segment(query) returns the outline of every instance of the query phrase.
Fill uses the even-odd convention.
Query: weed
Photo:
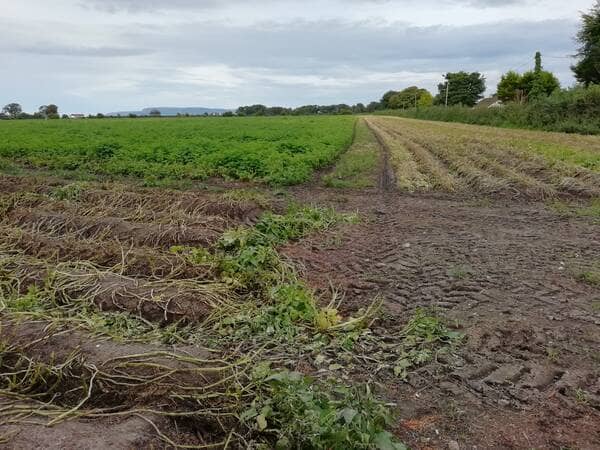
[[[448,276],[457,279],[461,280],[470,277],[473,273],[471,268],[467,266],[460,265],[458,266],[454,266],[449,268],[447,272]]]
[[[576,204],[570,203],[560,200],[555,200],[548,204],[548,207],[560,215],[568,217],[584,217],[589,218],[595,221],[600,220],[600,198],[594,198],[586,204]]]
[[[433,359],[439,350],[439,345],[455,345],[461,341],[463,337],[460,333],[449,330],[444,324],[441,319],[432,314],[419,308],[400,334],[404,338],[400,345],[400,356],[394,368],[394,373],[404,380],[408,374],[408,370],[412,367],[421,365]]]
[[[583,405],[588,404],[589,400],[588,399],[588,393],[584,390],[580,388],[577,388],[574,393],[575,398],[576,402]]]
[[[546,349],[546,353],[549,361],[553,362],[554,363],[558,362],[560,353],[558,349],[547,347]]]
[[[51,191],[49,195],[53,198],[57,200],[61,200],[76,201],[80,198],[85,191],[86,185],[79,183],[73,183],[69,184],[55,188]]]
[[[600,263],[596,262],[592,264],[592,266],[585,269],[577,269],[573,270],[573,274],[577,280],[594,286],[600,286]]]
[[[352,449],[364,448],[405,450],[405,446],[397,441],[385,428],[391,424],[391,416],[387,407],[375,399],[369,386],[359,387],[347,387],[332,382],[321,384],[301,373],[284,371],[272,373],[261,368],[254,373],[259,376],[259,394],[248,409],[242,413],[241,417],[243,421],[258,430],[274,437],[276,449],[296,448],[329,449],[347,448]]]
[[[258,190],[252,189],[233,189],[226,192],[221,196],[226,200],[234,202],[251,202],[256,204],[261,207],[265,208],[269,208],[271,205],[271,201],[268,195]]]

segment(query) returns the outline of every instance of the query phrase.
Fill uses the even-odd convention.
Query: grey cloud
[[[450,61],[495,62],[500,59],[522,63],[522,56],[539,50],[544,53],[563,54],[571,51],[573,43],[571,38],[577,24],[566,21],[512,22],[456,27],[449,26],[413,27],[403,24],[377,26],[367,22],[349,24],[338,21],[300,22],[283,25],[266,23],[259,26],[245,27],[225,27],[220,24],[198,23],[158,29],[142,29],[126,33],[121,38],[136,45],[146,44],[165,54],[165,58],[172,58],[192,64],[213,63],[242,66],[260,66],[300,71],[305,70],[321,72],[323,68],[348,65],[366,68],[395,68],[414,69],[415,65],[443,70],[443,65]]]
[[[105,58],[138,56],[152,53],[152,49],[117,47],[98,47],[76,46],[67,46],[59,44],[54,45],[45,43],[43,44],[36,44],[4,48],[4,52],[31,54],[49,56],[53,55],[60,56],[91,57]]]
[[[19,100],[34,107],[52,101],[73,112],[131,109],[157,104],[219,106],[234,107],[242,103],[288,104],[353,102],[375,100],[387,89],[417,84],[434,89],[443,72],[457,70],[478,70],[487,74],[491,92],[500,73],[510,69],[524,69],[531,66],[534,52],[538,50],[547,55],[567,55],[573,53],[573,36],[577,27],[576,20],[516,21],[464,26],[445,25],[420,27],[404,23],[384,23],[372,16],[361,22],[350,22],[341,15],[339,20],[270,22],[236,25],[223,21],[197,21],[191,13],[188,24],[180,22],[187,14],[180,14],[175,21],[152,20],[145,24],[136,19],[103,17],[89,32],[80,24],[50,24],[59,32],[41,43],[40,35],[49,25],[31,20],[26,27],[0,23],[7,37],[0,42],[0,51],[8,55],[9,64],[0,67],[0,95],[8,101]],[[568,59],[544,59],[544,65],[557,73],[565,85],[571,82]],[[130,9],[161,6],[157,0],[106,0],[105,5],[124,5]],[[174,0],[169,7],[190,8],[218,8],[217,1]],[[495,5],[495,0],[442,0],[464,4]]]
[[[123,11],[131,13],[181,9],[206,9],[217,8],[223,5],[223,2],[216,0],[171,0],[167,2],[160,0],[90,0],[79,4],[85,8],[91,8],[111,13],[115,13]]]
[[[246,0],[229,0],[225,2],[217,0],[171,0],[167,2],[163,0],[90,0],[80,3],[80,6],[111,13],[125,12],[132,13],[186,9],[193,10],[200,10],[217,9],[239,4],[247,4]],[[526,3],[531,0],[441,0],[442,3],[457,4],[479,8],[500,7]],[[437,2],[424,0],[345,0],[356,5],[363,4],[400,5],[425,4],[429,3],[433,4]],[[275,2],[280,3],[298,3],[293,0],[255,0],[252,6],[263,7]]]

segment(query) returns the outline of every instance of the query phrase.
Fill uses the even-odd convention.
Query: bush
[[[438,106],[414,110],[385,111],[377,112],[380,114],[395,115],[420,119],[517,128],[525,128],[572,133],[591,134],[600,134],[600,85],[593,85],[587,88],[579,86],[574,88],[555,91],[552,95],[535,100],[525,105],[510,103],[502,107],[492,108],[472,108],[457,106],[448,107]]]

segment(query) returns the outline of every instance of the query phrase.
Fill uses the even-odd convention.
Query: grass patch
[[[463,265],[456,265],[458,266],[453,266],[448,269],[447,273],[449,277],[459,280],[465,279],[473,275],[473,271],[471,267]]]
[[[581,281],[594,286],[600,286],[600,264],[598,267],[590,268],[591,269],[576,272],[575,276],[576,276],[577,280]]]
[[[380,155],[380,150],[379,145],[375,137],[366,124],[364,120],[359,120],[356,126],[354,142],[347,152],[342,155],[331,173],[322,177],[326,186],[337,188],[364,188],[377,186],[376,173]]]
[[[527,150],[541,155],[548,160],[552,162],[559,161],[572,165],[584,167],[591,170],[600,172],[600,153],[586,151],[579,149],[566,147],[566,146],[557,144],[540,142],[531,142],[527,144]]]
[[[568,217],[585,217],[596,221],[600,220],[600,198],[594,198],[586,204],[580,204],[570,203],[560,200],[555,200],[548,204],[549,208],[558,214]]]

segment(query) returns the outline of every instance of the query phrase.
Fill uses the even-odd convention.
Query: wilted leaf
[[[257,425],[259,431],[262,431],[266,429],[267,427],[267,421],[265,416],[261,414],[256,417],[256,421]]]

